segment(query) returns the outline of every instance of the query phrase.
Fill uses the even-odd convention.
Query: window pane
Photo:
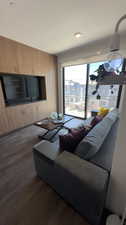
[[[96,95],[92,95],[92,93],[95,89],[96,85],[96,82],[92,82],[89,78],[88,96],[88,100],[87,115],[89,118],[91,115],[91,111],[94,110],[99,110],[100,107],[106,107],[110,109],[112,109],[116,107],[117,100],[119,88],[119,85],[114,85],[112,91],[113,91],[113,95],[111,92],[110,86],[108,85],[101,85],[99,88],[98,93],[101,97],[101,99],[100,100],[96,99],[97,93]],[[100,65],[104,63],[105,62],[101,62],[97,63],[94,63],[90,64],[90,71],[89,75],[94,74],[98,74],[94,71],[96,71]]]
[[[84,118],[85,97],[86,78],[87,70],[87,65],[78,65],[74,66],[64,67],[64,101],[65,113],[71,115]]]

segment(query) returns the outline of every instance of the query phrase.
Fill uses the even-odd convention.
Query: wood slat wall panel
[[[41,51],[30,47],[0,36],[0,72],[7,73],[14,73],[21,74],[45,76],[46,78],[46,88],[47,100],[33,103],[14,106],[9,107],[5,107],[1,83],[0,81],[0,136],[11,131],[30,124],[47,116],[53,111],[57,111],[57,98],[56,94],[57,84],[57,57]]]

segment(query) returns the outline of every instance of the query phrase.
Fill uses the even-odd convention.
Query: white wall
[[[107,207],[114,212],[121,214],[123,210],[126,203],[126,89],[124,89],[123,97],[121,106],[120,121],[117,138],[116,145],[116,150],[114,156],[112,170],[111,175],[111,179],[109,187],[109,191],[107,201]],[[63,53],[59,54],[58,58],[59,68],[58,67],[59,74],[58,78],[59,86],[59,111],[63,112],[62,111],[63,100],[62,77],[62,67],[66,65],[77,64],[91,62],[103,60],[105,59],[105,55],[98,55],[97,52],[109,46],[110,40],[110,38],[95,42],[94,43],[90,43],[87,45],[72,49]],[[124,56],[126,56],[126,35],[122,35],[121,38],[121,51]]]
[[[101,58],[102,60],[106,58],[106,53],[108,53],[110,46],[111,40],[111,36],[108,36],[110,37],[104,39],[98,40],[95,41],[91,43],[87,43],[86,45],[83,45],[79,47],[73,48],[62,53],[58,54],[58,62],[62,65],[67,65],[80,63],[84,62],[86,63],[88,62],[99,61]],[[120,35],[121,41],[121,50],[122,54],[126,55],[126,31],[125,33]],[[100,56],[99,54],[100,51]]]
[[[109,209],[116,213],[121,214],[122,214],[123,210],[124,210],[124,206],[126,206],[126,88],[124,88],[123,103],[122,101],[121,108],[120,123],[118,129],[117,140],[116,144],[114,157],[113,160],[113,164],[111,173],[111,177],[110,181],[108,197],[107,201],[107,205]]]

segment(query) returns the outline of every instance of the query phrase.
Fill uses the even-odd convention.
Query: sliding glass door
[[[93,111],[97,110],[101,107],[105,107],[110,109],[111,110],[115,108],[116,108],[118,96],[119,89],[119,85],[114,85],[112,89],[111,90],[110,85],[101,85],[98,90],[98,93],[96,95],[92,95],[92,93],[95,89],[96,85],[96,82],[92,82],[89,78],[88,88],[87,103],[87,117],[90,117],[91,115],[91,111]],[[96,75],[97,74],[96,71],[100,65],[104,63],[105,62],[99,62],[97,63],[91,63],[89,67],[89,75],[94,74]],[[100,97],[100,99],[97,99],[98,94]]]
[[[64,113],[70,115],[84,118],[85,116],[85,99],[87,74],[87,66],[85,63],[84,65],[80,65],[70,66],[64,68]]]
[[[91,116],[91,112],[95,110],[95,111],[99,110],[100,107],[106,107],[110,109],[116,108],[117,104],[117,99],[119,104],[119,102],[118,95],[120,90],[119,85],[115,85],[111,88],[110,86],[106,85],[101,85],[98,90],[98,91],[95,95],[91,94],[95,91],[96,87],[96,82],[92,81],[90,81],[90,76],[91,74],[95,74],[97,75],[96,71],[100,65],[104,63],[105,62],[97,62],[99,63],[84,64],[80,65],[70,66],[64,67],[63,85],[64,93],[64,113],[70,115],[82,118],[88,118]]]

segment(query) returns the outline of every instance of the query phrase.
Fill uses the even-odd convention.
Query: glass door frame
[[[63,67],[62,73],[63,77],[62,82],[63,80],[63,114],[65,115],[72,116],[76,118],[82,119],[86,119],[87,117],[87,106],[88,100],[87,102],[88,98],[88,90],[89,76],[89,70],[90,72],[89,64],[87,64],[86,65],[87,65],[86,78],[86,82],[85,93],[84,100],[85,98],[85,103],[83,107],[84,113],[84,117],[79,117],[68,114],[65,113],[65,67]],[[78,64],[74,65],[73,66],[84,65],[85,65],[85,64],[85,63],[83,64]],[[72,65],[71,64],[70,68],[72,66]]]
[[[117,100],[116,108],[119,108],[120,104],[120,103],[122,92],[123,85],[120,85],[119,88]],[[122,72],[125,71],[126,71],[126,58],[124,58],[124,60],[122,68]]]
[[[75,118],[86,119],[87,119],[87,115],[88,99],[88,92],[89,82],[90,68],[90,64],[92,63],[88,64],[90,63],[86,64],[87,66],[86,81],[85,96],[84,95],[85,100],[84,109],[84,117],[79,117],[71,115],[65,113],[65,65],[63,68],[62,72],[63,90],[63,114],[75,117]],[[122,91],[122,84],[121,86],[120,84],[117,98],[116,107],[117,108],[119,108],[120,104],[120,102]],[[126,67],[126,59],[124,59],[122,70],[123,71],[125,71]],[[84,64],[77,64],[75,65],[72,66],[82,65],[86,65]]]

